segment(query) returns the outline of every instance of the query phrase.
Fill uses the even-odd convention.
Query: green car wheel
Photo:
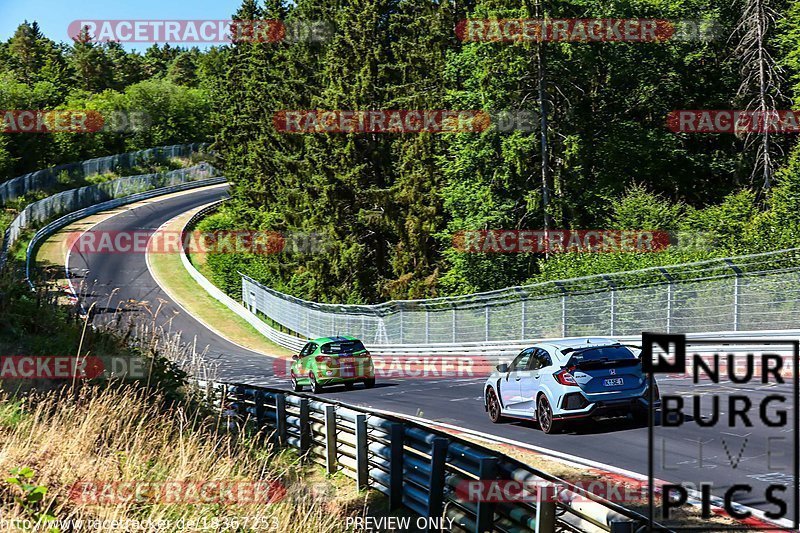
[[[309,373],[309,378],[311,385],[311,390],[314,394],[318,394],[322,392],[323,387],[318,383],[313,373]]]

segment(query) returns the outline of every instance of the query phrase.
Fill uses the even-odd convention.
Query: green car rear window
[[[350,354],[365,351],[365,348],[361,341],[355,340],[348,340],[346,341],[340,341],[325,343],[321,348],[321,352],[325,354]]]

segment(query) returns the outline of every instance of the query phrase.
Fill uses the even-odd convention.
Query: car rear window
[[[592,363],[618,362],[622,363],[627,362],[638,362],[638,359],[631,350],[623,346],[607,346],[605,347],[595,347],[576,350],[572,355],[568,364],[572,366],[593,364]]]
[[[348,340],[346,341],[337,341],[324,344],[321,349],[321,352],[325,354],[349,354],[361,352],[366,350],[361,341],[355,340]]]

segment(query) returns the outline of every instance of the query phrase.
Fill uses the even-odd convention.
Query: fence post
[[[285,446],[287,441],[286,420],[286,399],[285,394],[279,392],[276,396],[276,425],[277,441],[279,446]]]
[[[555,490],[553,486],[539,486],[536,495],[536,514],[535,533],[555,533],[556,515]]]
[[[402,306],[400,306],[399,309],[399,344],[403,344],[404,329],[403,310]]]
[[[337,470],[337,442],[335,406],[326,404],[324,418],[325,422],[326,444],[326,470],[328,474],[334,474]]]
[[[494,523],[494,503],[489,501],[478,501],[476,513],[476,533],[483,533],[492,531]],[[480,482],[493,481],[496,479],[497,467],[497,459],[493,457],[487,457],[479,459],[478,475]]]
[[[485,303],[484,307],[485,321],[485,341],[489,342],[490,332],[490,316],[489,305]]]
[[[357,414],[355,418],[356,453],[357,473],[357,486],[360,491],[369,488],[368,463],[367,424],[365,414]]]
[[[733,331],[738,331],[740,323],[740,279],[743,273],[741,269],[733,263],[733,262],[730,258],[726,258],[725,261],[730,268],[735,272],[736,276],[734,281],[733,324]]]
[[[405,432],[403,424],[399,423],[392,423],[390,427],[390,485],[389,489],[390,505],[390,509],[394,510],[402,507],[403,483],[404,455],[404,444]]]
[[[615,335],[616,325],[616,285],[610,277],[606,275],[603,275],[603,278],[607,283],[610,288],[610,331],[609,335],[613,337]]]
[[[425,343],[427,344],[429,343],[430,329],[430,312],[426,306],[425,309]]]
[[[555,281],[554,284],[561,290],[562,294],[561,301],[562,305],[561,314],[562,330],[561,334],[563,338],[567,336],[567,291],[561,282]]]
[[[443,505],[443,496],[445,481],[445,468],[447,449],[449,445],[449,440],[445,438],[434,438],[431,447],[431,461],[429,486],[428,517],[438,517],[442,515]]]
[[[301,456],[305,454],[309,451],[311,442],[310,423],[310,407],[308,398],[301,398],[299,408],[300,454]]]
[[[455,305],[453,305],[452,310],[452,342],[455,343],[456,341],[456,309]]]
[[[667,279],[668,283],[667,288],[667,303],[666,310],[667,314],[666,319],[666,332],[671,333],[672,312],[673,294],[673,284],[674,280],[665,267],[660,267],[659,269],[663,276]]]

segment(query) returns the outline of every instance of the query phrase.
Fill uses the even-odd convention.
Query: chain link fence
[[[273,290],[242,274],[242,300],[248,308],[305,337],[314,338],[338,334],[354,335],[373,345],[491,342],[591,335],[627,336],[643,331],[694,332],[775,330],[796,328],[800,305],[800,248],[772,252],[548,282],[456,297],[406,301],[392,301],[375,305],[339,305],[308,302]]]
[[[208,143],[195,143],[160,147],[86,160],[81,162],[70,163],[36,171],[9,180],[0,184],[0,205],[33,191],[52,188],[57,186],[59,173],[66,172],[72,177],[80,178],[114,171],[121,168],[130,168],[139,164],[154,161],[160,161],[175,157],[187,157],[206,148]]]

